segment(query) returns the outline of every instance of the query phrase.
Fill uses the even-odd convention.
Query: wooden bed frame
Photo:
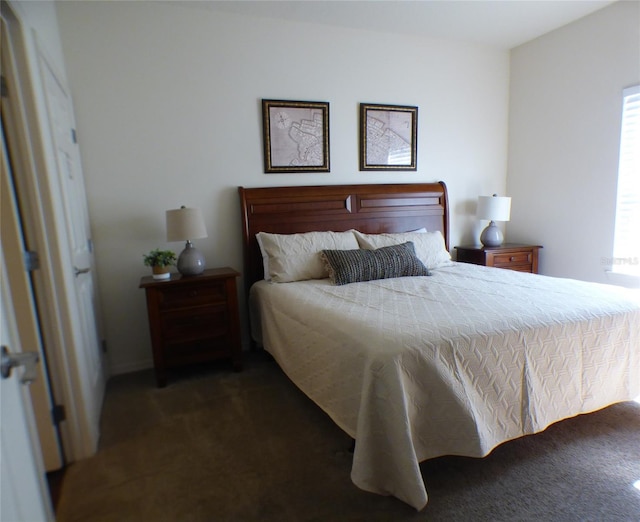
[[[449,215],[447,189],[444,182],[417,184],[377,184],[249,188],[239,187],[242,214],[245,288],[247,294],[252,284],[263,278],[263,265],[261,253],[255,235],[260,232],[287,234],[315,231],[345,231],[354,228],[364,233],[380,233],[405,232],[424,227],[429,231],[439,230],[443,234],[447,249],[449,249]]]
[[[428,325],[420,329],[418,342],[430,343],[423,355],[407,340],[408,353],[393,345],[395,336],[387,331],[378,345],[374,328],[359,333],[357,323],[338,322],[335,331],[329,326],[335,315],[325,316],[325,322],[308,321],[310,329],[293,329],[293,337],[285,330],[301,318],[287,315],[296,301],[279,302],[275,299],[263,301],[266,319],[275,326],[268,332],[269,350],[292,381],[326,412],[333,398],[324,385],[321,393],[315,387],[319,370],[345,398],[351,392],[347,383],[357,377],[357,398],[339,413],[350,422],[349,431],[375,435],[358,438],[351,473],[352,481],[363,490],[393,495],[419,510],[425,507],[428,499],[418,460],[448,454],[481,457],[513,437],[538,432],[555,422],[627,399],[637,390],[631,386],[620,386],[611,391],[609,380],[622,375],[623,367],[617,358],[620,353],[632,352],[636,331],[625,318],[633,305],[620,306],[625,315],[610,325],[627,325],[629,340],[618,337],[599,341],[604,350],[616,346],[621,352],[610,359],[598,350],[588,351],[590,370],[567,374],[566,388],[576,394],[544,408],[546,374],[560,374],[575,356],[581,362],[585,355],[572,349],[574,339],[578,346],[601,325],[600,319],[618,314],[600,312],[602,304],[585,305],[586,329],[576,329],[575,336],[554,335],[561,319],[555,312],[552,324],[542,318],[540,342],[552,341],[565,350],[555,357],[552,347],[528,346],[523,331],[534,334],[529,326],[539,319],[533,317],[520,334],[500,319],[488,317],[489,325],[502,325],[489,334],[479,328],[478,339],[488,335],[493,344],[486,362],[470,327],[449,327],[442,339],[430,336]],[[259,231],[287,234],[314,231],[345,231],[353,228],[365,233],[404,232],[424,227],[429,231],[441,231],[449,250],[449,212],[446,186],[442,183],[408,184],[239,188],[242,212],[246,292],[263,276],[263,259],[255,236]],[[490,394],[476,388],[476,382],[465,385],[465,371],[482,368],[478,375],[495,384],[486,386]],[[262,292],[274,290],[280,297],[298,295],[289,291],[288,284],[263,286]],[[504,275],[506,283],[525,276],[508,271],[493,269],[490,279]],[[500,354],[495,350],[505,350],[506,360],[496,376],[481,373],[498,367]],[[608,376],[600,383],[591,375],[595,367]],[[556,281],[568,295],[575,283]],[[636,370],[629,354],[624,376]],[[580,388],[588,377],[593,380],[587,394]],[[313,364],[298,364],[313,350]],[[341,348],[361,335],[363,342],[354,342],[352,350]],[[300,336],[313,334],[311,349]],[[358,315],[357,309],[345,307],[352,319]],[[468,429],[468,441],[461,440],[461,429]],[[500,398],[503,383],[511,392]],[[320,315],[321,303],[310,309]],[[339,330],[349,330],[349,335],[341,338]],[[424,306],[438,303],[431,296]],[[472,269],[462,264],[453,271]],[[421,386],[406,385],[410,381],[419,381]],[[433,407],[427,408],[424,401],[433,401]],[[327,346],[320,346],[326,332]],[[459,348],[451,336],[461,339]],[[478,315],[477,325],[487,318]],[[407,426],[406,433],[394,427]],[[271,311],[281,318],[267,317]],[[343,362],[350,373],[342,373]],[[475,305],[482,301],[480,291]],[[386,409],[392,403],[399,407]],[[525,284],[517,291],[525,292]],[[541,359],[532,358],[539,352]],[[446,373],[451,366],[453,375]],[[519,306],[529,305],[521,300]]]

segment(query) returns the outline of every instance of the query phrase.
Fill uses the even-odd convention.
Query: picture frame
[[[275,173],[330,172],[329,131],[329,103],[317,101],[294,101],[262,99],[264,163],[264,173]]]
[[[360,171],[388,170],[405,171],[417,171],[417,128],[418,106],[386,105],[382,104],[360,103]]]

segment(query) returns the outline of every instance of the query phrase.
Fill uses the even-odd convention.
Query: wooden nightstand
[[[145,289],[155,371],[158,388],[167,384],[167,369],[175,366],[227,358],[231,360],[235,371],[242,370],[242,356],[236,280],[240,273],[230,268],[222,268],[206,269],[201,275],[184,277],[179,274],[172,274],[171,279],[162,281],[154,280],[152,276],[142,277],[139,287]]]
[[[538,251],[543,246],[535,245],[512,244],[506,243],[498,247],[484,247],[479,245],[465,246],[456,246],[457,254],[457,261],[462,262],[533,273],[538,274]]]

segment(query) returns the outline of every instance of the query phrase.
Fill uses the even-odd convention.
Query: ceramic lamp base
[[[491,221],[489,225],[484,229],[480,237],[480,242],[486,247],[497,247],[503,244],[503,236],[502,232],[499,227],[497,227],[495,222]]]
[[[178,271],[184,276],[192,276],[201,274],[205,268],[205,259],[203,254],[192,245],[191,241],[187,241],[185,249],[180,253],[177,264]]]

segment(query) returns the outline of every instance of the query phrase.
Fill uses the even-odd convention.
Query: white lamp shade
[[[167,241],[183,241],[207,237],[207,233],[202,214],[199,208],[191,208],[181,207],[183,208],[166,211],[166,219]]]
[[[478,196],[477,218],[494,221],[509,221],[510,219],[511,197],[501,197],[493,195],[495,196]]]

